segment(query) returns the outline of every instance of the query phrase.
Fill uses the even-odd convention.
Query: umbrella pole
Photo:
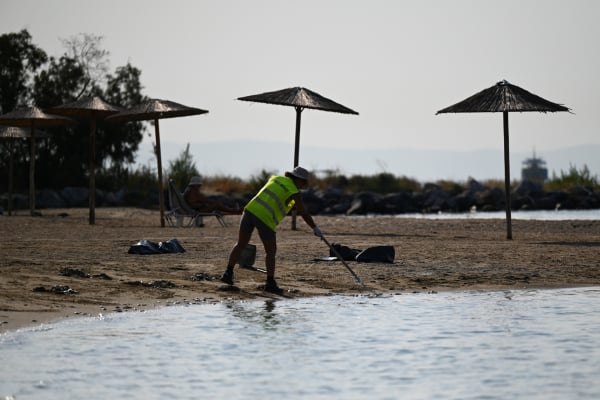
[[[29,180],[29,195],[30,213],[31,217],[35,215],[35,182],[34,178],[35,166],[35,136],[34,125],[32,121],[31,125],[30,148],[30,157]]]
[[[13,184],[13,172],[14,154],[13,156],[14,146],[13,139],[9,139],[9,165],[8,188],[8,200],[7,198],[8,215],[11,216],[12,214],[12,210],[13,206],[12,202]]]
[[[296,107],[296,117],[295,138],[294,159],[294,163],[293,168],[297,167],[299,164],[299,150],[300,136],[301,118],[301,114],[303,110],[301,107]]]
[[[507,239],[511,240],[512,238],[511,208],[510,169],[509,152],[509,133],[508,116],[508,112],[504,110],[503,114],[504,140],[504,155],[505,177],[505,203],[507,227]]]
[[[95,145],[96,118],[92,118],[90,121],[90,137],[89,160],[89,224],[94,226],[95,222]]]
[[[301,107],[296,107],[296,120],[295,137],[294,160],[294,168],[299,165],[299,149],[300,137],[301,115],[303,108]],[[297,218],[297,214],[296,210],[292,210],[292,221],[291,230],[297,230],[296,220]]]
[[[158,170],[159,190],[159,199],[160,217],[160,221],[161,227],[165,227],[164,212],[164,204],[162,172],[161,150],[160,143],[160,137],[159,122],[157,117],[154,121],[155,125],[156,150],[157,166]]]

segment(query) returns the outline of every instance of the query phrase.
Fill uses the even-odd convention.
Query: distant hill
[[[383,172],[388,172],[398,176],[407,176],[423,182],[445,179],[457,181],[466,181],[470,176],[478,180],[503,179],[504,175],[503,156],[502,150],[453,151],[398,148],[372,150],[338,149],[310,146],[300,146],[300,164],[313,171],[336,170],[347,176],[356,174],[371,175]],[[291,169],[293,162],[293,143],[249,141],[228,142],[190,143],[190,149],[200,173],[207,175],[225,175],[236,176],[245,179],[263,170],[280,172]],[[600,144],[593,144],[546,151],[537,151],[537,156],[546,161],[549,174],[567,171],[571,163],[580,169],[586,164],[592,174],[600,177]],[[163,167],[167,171],[170,160],[174,160],[185,149],[186,143],[161,142]],[[532,156],[532,152],[511,152],[511,179],[520,179],[523,160]],[[156,165],[150,144],[143,143],[138,153],[138,164],[150,165],[154,169]]]

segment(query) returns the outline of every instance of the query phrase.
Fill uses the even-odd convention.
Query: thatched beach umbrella
[[[8,200],[7,198],[8,215],[12,216],[12,204],[13,182],[13,174],[14,152],[13,145],[15,139],[29,138],[31,135],[31,131],[22,127],[6,126],[0,126],[0,138],[8,140],[9,142],[8,150],[9,154],[8,188]],[[35,129],[35,138],[45,138],[50,137],[48,133]]]
[[[160,218],[161,227],[165,227],[164,214],[164,201],[163,190],[162,167],[160,141],[159,119],[180,117],[203,114],[209,111],[187,106],[167,100],[154,99],[150,99],[128,110],[111,116],[107,118],[107,122],[125,122],[134,121],[153,120],[155,127],[156,152],[159,187],[159,196]]]
[[[507,239],[512,239],[511,210],[510,181],[509,146],[509,137],[508,112],[549,112],[570,111],[570,109],[560,104],[554,103],[544,99],[504,80],[495,85],[480,92],[458,103],[438,111],[436,114],[445,113],[503,112],[504,142],[505,193],[507,228]]]
[[[89,176],[89,224],[95,224],[95,156],[97,124],[99,120],[103,120],[110,115],[124,111],[122,108],[109,104],[99,97],[86,97],[73,102],[65,104],[53,108],[48,111],[56,114],[68,116],[77,119],[90,120],[90,127],[89,162],[88,166]]]
[[[76,122],[70,118],[46,113],[34,106],[18,109],[0,116],[0,124],[10,126],[25,127],[30,129],[30,158],[29,181],[29,195],[30,211],[31,215],[35,215],[35,181],[34,177],[35,167],[35,128],[45,127],[60,126],[68,124],[73,124]]]
[[[302,87],[294,87],[276,91],[247,96],[238,98],[238,100],[263,103],[288,106],[294,107],[296,111],[295,140],[293,168],[299,165],[299,151],[301,118],[301,113],[305,108],[333,112],[358,115],[358,112],[351,109],[310,90]],[[292,229],[296,230],[295,217],[295,213],[292,214]]]
[[[358,112],[355,111],[308,89],[301,87],[294,87],[281,90],[242,97],[238,98],[238,100],[271,104],[289,106],[295,107],[296,113],[295,147],[293,168],[299,165],[299,146],[300,136],[301,114],[305,108],[326,111],[358,115]]]

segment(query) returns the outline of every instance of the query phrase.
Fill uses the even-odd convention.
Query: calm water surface
[[[383,297],[332,297],[269,301],[238,302],[175,307],[141,313],[113,314],[96,318],[72,320],[0,335],[0,398],[31,399],[424,399],[599,399],[600,392],[600,287],[578,289],[406,294]]]
[[[600,220],[600,209],[593,209],[591,210],[544,210],[522,211],[511,211],[511,219],[520,220],[548,220],[552,221],[569,220]],[[495,211],[493,212],[477,212],[455,213],[430,213],[426,214],[420,213],[409,213],[394,215],[398,218],[437,219],[506,219],[505,211]]]

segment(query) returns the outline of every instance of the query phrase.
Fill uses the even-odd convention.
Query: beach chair
[[[203,226],[203,217],[213,216],[217,219],[221,226],[225,227],[226,224],[222,214],[217,211],[211,212],[201,212],[197,211],[187,204],[181,192],[176,189],[174,179],[169,179],[169,183],[168,190],[170,210],[165,215],[165,219],[170,226],[177,227]],[[183,224],[187,220],[187,224]]]

